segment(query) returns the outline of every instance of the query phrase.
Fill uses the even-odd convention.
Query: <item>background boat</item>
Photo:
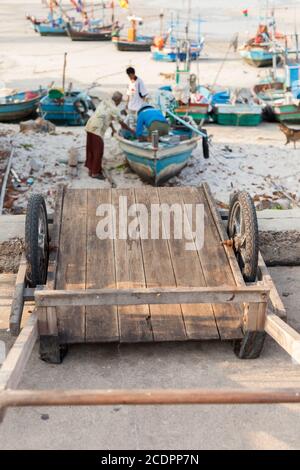
[[[180,21],[179,14],[175,25],[173,14],[171,17],[170,30],[165,34],[163,34],[163,27],[161,24],[161,32],[159,37],[155,37],[154,40],[153,46],[151,47],[152,59],[156,61],[169,62],[175,62],[178,60],[182,62],[187,60],[186,42],[189,42],[189,61],[195,61],[199,59],[205,43],[204,39],[200,32],[200,25],[202,21],[200,17],[196,20],[198,28],[197,37],[198,38],[190,40],[189,37],[189,18],[184,26],[184,34],[182,35],[179,31]]]
[[[141,36],[134,41],[129,41],[128,39],[124,38],[114,38],[113,41],[119,51],[143,52],[149,52],[153,43],[153,37]]]
[[[189,103],[189,104],[176,107],[174,111],[177,116],[182,117],[189,116],[197,123],[203,122],[209,120],[209,110],[210,104],[208,103],[198,103],[200,104]]]
[[[291,104],[284,104],[286,103],[279,104],[275,104],[272,106],[275,117],[275,119],[279,122],[290,123],[294,123],[299,124],[300,122],[300,101],[299,99],[298,104],[289,103]]]
[[[95,111],[95,107],[90,97],[86,92],[77,90],[64,92],[62,89],[51,89],[46,96],[41,99],[40,104],[40,113],[43,118],[58,124],[75,125],[85,125],[89,117],[89,110]]]
[[[131,169],[139,175],[143,179],[153,184],[158,185],[166,181],[180,172],[186,165],[193,151],[197,146],[200,137],[193,137],[180,142],[180,136],[171,136],[164,138],[164,143],[162,137],[156,149],[152,143],[127,140],[118,134],[117,138],[120,148],[124,153]]]
[[[29,117],[37,111],[38,106],[41,99],[45,94],[46,90],[38,89],[40,90],[35,90],[18,93],[4,97],[0,99],[0,122],[9,122],[18,121]]]
[[[102,26],[93,26],[87,29],[82,29],[82,25],[76,26],[78,25],[72,25],[68,22],[66,25],[66,30],[68,35],[72,41],[110,41],[112,37],[112,25]]]
[[[268,67],[272,66],[273,62],[273,57],[274,53],[270,47],[266,46],[265,47],[261,46],[245,46],[240,49],[240,54],[243,59],[249,64],[256,67]],[[277,64],[282,60],[278,54],[276,58]]]
[[[216,104],[213,108],[213,112],[216,122],[221,125],[230,126],[255,126],[259,125],[262,121],[262,105],[246,104],[232,104]]]
[[[130,27],[128,29],[127,37],[121,37],[118,35],[113,37],[113,41],[119,51],[125,51],[146,52],[150,51],[155,36],[138,35],[137,31],[139,24],[140,26],[143,22],[142,18],[134,16],[129,16],[128,19],[130,23]]]
[[[187,58],[186,51],[179,45],[175,43],[172,45],[160,47],[154,45],[151,47],[152,59],[156,61],[167,62],[175,62],[179,59],[181,61],[186,61]],[[204,39],[199,43],[192,43],[190,47],[190,60],[194,61],[198,60],[200,56],[204,46]]]
[[[67,33],[66,26],[63,20],[62,22],[54,23],[43,23],[35,24],[34,27],[37,32],[42,36],[67,36]]]

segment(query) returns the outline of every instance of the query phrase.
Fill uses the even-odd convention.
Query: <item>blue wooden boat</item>
[[[54,20],[55,19],[50,19],[46,21],[42,22],[36,22],[34,25],[34,29],[42,36],[66,36],[67,34],[66,25],[64,19],[60,17]]]
[[[187,61],[187,55],[186,48],[182,48],[175,42],[173,42],[168,45],[161,47],[154,45],[151,47],[152,59],[156,61],[167,62],[175,62],[178,60],[182,62]],[[204,46],[204,40],[203,37],[199,43],[193,43],[190,45],[189,58],[190,61],[194,61],[198,60],[200,56]]]
[[[58,25],[49,24],[45,23],[39,23],[41,24],[36,24],[34,27],[37,32],[42,36],[67,36],[67,32],[66,28],[64,24]]]
[[[200,138],[198,136],[192,137],[188,134],[187,140],[180,140],[180,136],[176,136],[175,133],[160,139],[157,149],[151,142],[143,142],[128,140],[120,135],[116,136],[121,150],[125,153],[128,163],[132,170],[138,174],[142,179],[146,180],[155,185],[159,185],[180,172],[186,165],[193,151],[196,147]]]
[[[26,118],[30,116],[37,111],[38,106],[41,99],[45,94],[47,90],[39,89],[40,90],[29,91],[18,93],[4,97],[0,99],[0,122],[11,122],[21,120]]]
[[[277,53],[270,50],[270,46],[248,46],[246,45],[240,49],[240,54],[243,59],[248,63],[256,67],[268,67],[272,66],[273,62],[273,55]],[[277,54],[276,60],[278,64],[281,60],[279,54]]]
[[[40,101],[40,114],[45,119],[59,124],[76,125],[80,126],[85,125],[89,117],[88,110],[95,110],[95,107],[90,97],[86,92],[78,91],[72,91],[64,93],[64,91],[53,89]]]

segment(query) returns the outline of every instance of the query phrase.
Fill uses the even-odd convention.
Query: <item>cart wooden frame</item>
[[[149,323],[149,313],[145,316],[138,306],[146,306],[155,316],[155,308],[159,307],[160,335],[152,337],[151,341],[190,340],[210,339],[212,318],[216,322],[217,330],[232,319],[239,321],[239,334],[237,328],[223,329],[223,339],[233,340],[247,347],[267,333],[279,343],[296,361],[300,362],[300,335],[285,323],[286,313],[277,291],[261,255],[259,255],[257,282],[246,285],[239,269],[233,249],[226,241],[227,237],[224,221],[226,214],[219,212],[207,184],[200,188],[206,204],[205,209],[214,225],[215,249],[222,255],[231,271],[233,282],[214,285],[197,285],[190,283],[189,278],[180,282],[178,278],[172,283],[162,284],[126,282],[112,285],[106,282],[104,286],[94,286],[74,288],[72,275],[70,285],[65,289],[59,287],[59,258],[64,256],[61,249],[66,249],[62,237],[78,236],[69,232],[63,233],[61,229],[64,217],[72,218],[75,212],[68,213],[85,193],[72,193],[62,188],[59,193],[51,233],[51,247],[49,259],[47,285],[33,289],[26,286],[26,260],[22,258],[17,279],[10,320],[10,327],[13,334],[19,334],[0,371],[0,408],[3,412],[9,406],[108,404],[119,403],[136,404],[207,403],[259,403],[300,402],[300,394],[297,390],[283,391],[169,390],[110,390],[36,391],[16,390],[24,368],[38,337],[41,357],[52,362],[60,362],[67,343],[88,342],[86,330],[81,338],[72,328],[81,309],[92,309],[94,324],[105,309],[117,308],[128,315],[124,317],[129,323],[125,334],[118,337],[93,337],[92,342],[113,341],[137,342],[150,339],[138,331],[139,337],[133,331],[132,311],[136,322]],[[180,310],[185,322],[185,331],[189,331],[190,337],[181,338],[176,332],[176,323],[172,323],[172,314],[162,315],[162,308],[167,310],[167,306],[185,306]],[[169,196],[175,194],[170,188],[147,188],[135,192],[149,202],[149,195],[165,196],[164,202],[172,202]],[[24,301],[35,300],[35,310],[20,333],[20,328]],[[213,314],[207,323],[202,308],[205,304],[213,306]],[[173,188],[176,192],[175,203],[179,193],[188,202],[187,195],[196,193],[199,189],[179,191]],[[126,194],[132,197],[133,190],[112,190],[108,193],[112,199],[112,191],[116,191],[115,195]],[[173,338],[164,333],[165,325],[170,325]],[[165,243],[171,257],[174,247]],[[204,334],[194,335],[204,324]],[[226,315],[227,311],[235,312],[227,320]],[[107,263],[107,257],[103,251],[103,262]],[[190,307],[195,315],[189,317]],[[177,265],[172,265],[175,274]],[[70,198],[66,203],[66,193]],[[74,260],[70,260],[69,268]]]

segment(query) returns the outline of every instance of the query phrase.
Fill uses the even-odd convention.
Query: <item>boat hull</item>
[[[208,121],[209,119],[209,104],[204,103],[206,104],[191,104],[187,106],[181,106],[175,109],[175,112],[179,117],[183,117],[187,115],[191,117],[196,123],[200,123],[202,121]]]
[[[295,105],[291,104],[289,105],[276,105],[273,107],[275,118],[278,122],[281,122],[300,123],[300,105]]]
[[[219,105],[214,107],[214,114],[215,120],[218,124],[226,126],[255,126],[259,125],[262,121],[262,107],[257,105],[251,108],[251,109],[244,105]]]
[[[114,41],[118,50],[120,51],[135,52],[148,52],[151,50],[152,40],[146,41],[136,41],[132,42],[125,40],[121,40],[119,39]]]
[[[119,136],[117,138],[121,149],[124,153],[131,169],[143,179],[155,185],[158,185],[166,181],[180,172],[186,165],[193,151],[197,146],[199,138],[193,138],[172,146],[157,150],[155,149],[149,144],[149,148],[144,148],[133,142],[128,141]]]
[[[65,26],[61,26],[55,27],[41,23],[39,24],[34,25],[35,30],[42,36],[57,36],[55,37],[67,36],[67,32]]]
[[[48,96],[46,96],[41,100],[40,105],[40,111],[43,118],[57,124],[66,124],[72,126],[78,126],[85,125],[89,116],[87,114],[88,109],[89,105],[88,100],[88,96],[83,92],[74,93],[72,96],[66,96],[61,102],[58,100],[52,99]],[[76,105],[77,102],[81,102],[86,108],[86,113],[81,113],[78,109]]]
[[[99,32],[85,31],[78,31],[69,25],[66,26],[68,36],[70,37],[72,41],[110,41],[112,37],[112,32],[111,28],[106,28]]]
[[[0,122],[12,122],[21,120],[29,117],[36,112],[41,98],[44,94],[40,94],[40,95],[33,99],[27,101],[16,103],[10,103],[0,104]]]
[[[240,54],[244,61],[251,65],[259,68],[266,67],[271,67],[273,64],[273,56],[272,52],[266,51],[267,50],[257,48],[257,49],[246,50],[242,50],[241,49]],[[277,56],[276,60],[278,64],[281,60],[279,56]]]
[[[161,50],[158,48],[155,47],[151,48],[152,55],[152,59],[156,61],[165,62],[176,62],[178,57],[180,61],[184,62],[186,59],[186,53],[183,52],[178,54],[178,52],[174,51],[167,51]],[[191,52],[190,56],[190,60],[193,61],[197,60],[200,56],[200,51],[196,51],[198,52]]]

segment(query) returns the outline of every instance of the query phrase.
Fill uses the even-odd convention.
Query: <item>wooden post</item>
[[[64,56],[63,70],[62,87],[64,91],[65,89],[65,84],[66,72],[67,58],[67,54],[65,51]]]
[[[24,305],[24,291],[26,284],[26,275],[27,263],[26,259],[25,254],[22,254],[18,272],[16,280],[15,289],[12,301],[10,317],[10,331],[13,336],[17,336],[20,332],[20,328],[22,317]]]

